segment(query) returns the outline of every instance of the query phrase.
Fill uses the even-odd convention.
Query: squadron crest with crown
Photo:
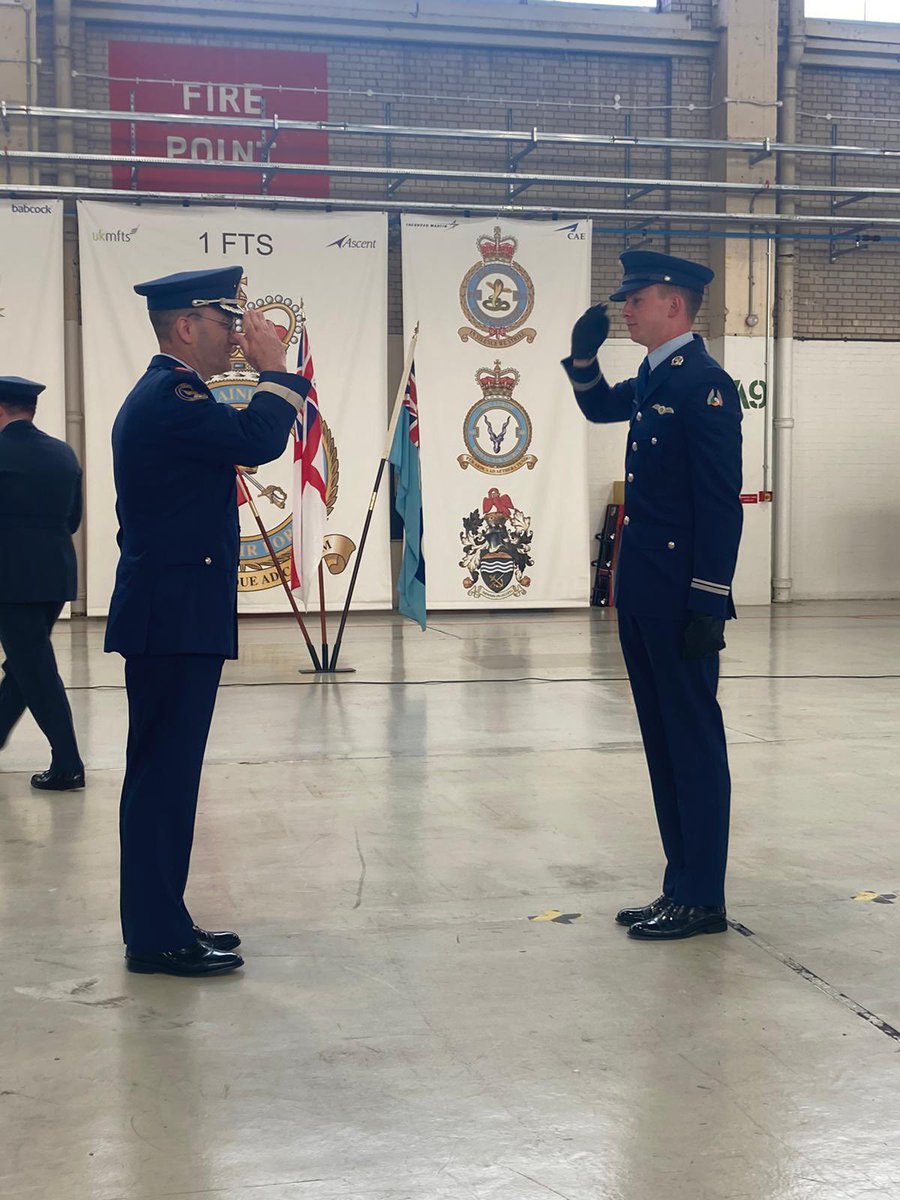
[[[534,328],[522,328],[532,312],[535,300],[534,285],[526,270],[514,259],[518,244],[516,237],[502,234],[500,226],[494,226],[493,237],[481,236],[476,242],[481,258],[468,272],[462,282],[459,294],[462,312],[475,328],[463,326],[457,334],[464,343],[471,339],[487,347],[506,348],[525,340],[530,344],[538,336]]]
[[[532,439],[532,422],[526,410],[514,397],[514,390],[521,380],[520,371],[504,365],[497,358],[492,369],[483,367],[474,373],[483,397],[469,408],[463,423],[463,438],[469,453],[459,455],[457,460],[462,470],[470,466],[485,473],[498,475],[511,473],[524,466],[532,470],[539,459],[527,452]]]

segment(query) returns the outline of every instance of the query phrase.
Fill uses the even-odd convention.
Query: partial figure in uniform
[[[624,302],[622,313],[632,339],[649,350],[636,378],[611,386],[601,374],[596,355],[610,330],[604,304],[589,308],[572,328],[572,355],[563,362],[583,414],[594,423],[630,422],[626,459],[625,512],[615,582],[619,634],[639,720],[666,863],[661,895],[646,906],[621,910],[615,919],[638,939],[669,940],[727,929],[724,888],[730,815],[730,779],[723,721],[716,695],[725,620],[735,616],[731,587],[741,534],[742,414],[735,382],[712,358],[692,326],[714,272],[699,264],[650,251],[628,251],[621,256],[625,278],[610,300]]]
[[[285,369],[285,349],[272,323],[237,300],[243,268],[237,266],[211,271],[185,272],[135,286],[136,293],[145,297],[160,349],[117,413],[112,435],[120,553],[104,649],[124,655],[129,727],[120,811],[122,925],[129,971],[181,975],[215,975],[243,966],[237,933],[207,931],[195,925],[184,902],[202,763],[224,659],[237,657],[237,587],[239,536],[235,464],[262,464],[281,456],[310,383]],[[204,381],[227,370],[236,344],[259,375],[259,384],[245,410],[217,403]]]
[[[50,768],[31,777],[32,788],[65,792],[85,787],[84,767],[78,749],[70,706],[58,672],[50,635],[66,601],[76,598],[77,572],[72,536],[80,525],[82,513],[82,470],[72,449],[65,442],[47,435],[34,424],[37,400],[45,385],[15,376],[0,377],[0,639],[5,656],[0,693],[0,749],[27,707],[51,745]]]

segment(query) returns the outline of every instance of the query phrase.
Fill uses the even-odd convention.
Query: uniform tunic
[[[0,638],[5,654],[0,685],[0,748],[27,706],[52,747],[51,769],[67,775],[82,770],[68,699],[57,669],[50,633],[66,601],[76,597],[76,559],[72,539],[82,517],[82,471],[75,454],[65,442],[47,435],[27,419],[10,421],[0,433],[0,617]]]
[[[120,554],[104,647],[125,656],[130,727],[120,811],[122,924],[125,943],[134,953],[182,949],[194,940],[192,920],[182,899],[189,867],[200,773],[223,661],[237,656],[237,578],[240,544],[234,464],[267,462],[280,457],[309,384],[299,375],[264,371],[249,405],[241,411],[217,402],[199,376],[175,358],[158,354],[126,399],[114,423],[112,438]]]
[[[695,334],[686,344],[668,347],[662,362],[652,370],[646,359],[637,377],[611,387],[595,364],[578,369],[569,358],[563,362],[583,414],[594,423],[628,422],[624,516],[615,583],[620,638],[642,733],[660,831],[667,860],[662,891],[680,904],[722,906],[729,829],[730,785],[724,729],[717,698],[718,654],[692,662],[682,659],[682,637],[692,612],[728,619],[735,615],[731,586],[741,534],[741,407],[735,383],[707,352],[702,339]]]

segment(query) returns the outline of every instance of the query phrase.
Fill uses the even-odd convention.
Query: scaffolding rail
[[[878,229],[900,229],[900,210],[891,213],[892,202],[900,200],[900,178],[895,186],[838,182],[837,164],[843,157],[890,163],[900,159],[900,149],[839,144],[833,131],[829,143],[781,143],[776,141],[661,137],[506,129],[473,129],[281,119],[278,115],[248,117],[36,106],[0,100],[0,124],[9,138],[14,122],[50,122],[69,132],[75,122],[134,127],[140,124],[253,130],[259,137],[263,156],[257,161],[28,149],[5,149],[0,156],[6,174],[0,196],[39,197],[304,209],[371,210],[444,214],[586,218],[627,223],[628,233],[639,234],[658,226],[754,231],[821,230],[836,242],[852,242],[854,249],[879,239]],[[747,154],[752,165],[776,156],[822,156],[831,162],[827,183],[742,182],[715,178],[673,178],[670,156],[675,149]],[[378,137],[385,143],[385,165],[349,161],[324,163],[274,161],[271,156],[283,132],[327,134],[329,138]],[[396,139],[419,141],[501,144],[506,153],[506,171],[399,165],[392,150]],[[557,147],[626,151],[624,174],[589,174],[520,170],[522,161],[537,149]],[[280,176],[324,176],[345,182],[345,195],[320,197],[289,196],[272,193],[272,180]],[[148,169],[175,172],[186,169],[210,174],[209,190],[189,191],[140,187],[141,172]],[[667,174],[632,176],[631,152],[636,149],[666,151]],[[76,182],[75,172],[127,167],[130,173],[128,188]],[[565,190],[622,190],[623,206],[573,203]],[[217,173],[259,176],[259,193],[215,191]],[[410,194],[394,198],[405,184],[459,185],[460,193],[422,199]],[[724,205],[698,209],[695,202],[701,198],[747,197],[748,211],[726,211]],[[517,199],[533,187],[558,190],[551,202],[527,203]],[[55,168],[60,182],[32,182],[35,167]],[[635,202],[656,192],[663,193],[665,207],[637,206]],[[352,182],[383,183],[383,197],[373,198],[371,186],[362,186],[353,194]],[[498,196],[465,194],[464,185],[498,189]],[[673,194],[694,198],[693,207],[674,208]],[[29,182],[18,182],[12,177],[16,168],[28,168]],[[811,210],[797,211],[793,201],[806,199]],[[849,205],[861,205],[858,216],[846,215]],[[340,150],[352,160],[352,148]]]
[[[245,128],[275,135],[285,131],[377,137],[460,141],[519,142],[536,146],[579,146],[616,149],[624,148],[704,150],[757,155],[766,158],[776,155],[839,157],[858,157],[882,160],[900,159],[900,149],[827,143],[782,143],[766,138],[757,140],[684,138],[592,133],[588,134],[542,131],[535,126],[529,130],[471,129],[284,119],[275,114],[271,117],[208,116],[176,113],[157,113],[34,106],[0,100],[0,119],[31,119],[135,124],[146,123],[157,124]]]

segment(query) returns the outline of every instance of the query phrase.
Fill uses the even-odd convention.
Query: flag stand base
[[[321,676],[348,673],[356,673],[356,669],[351,667],[329,668],[324,669],[304,668],[299,669],[298,673],[306,675],[317,675]]]

